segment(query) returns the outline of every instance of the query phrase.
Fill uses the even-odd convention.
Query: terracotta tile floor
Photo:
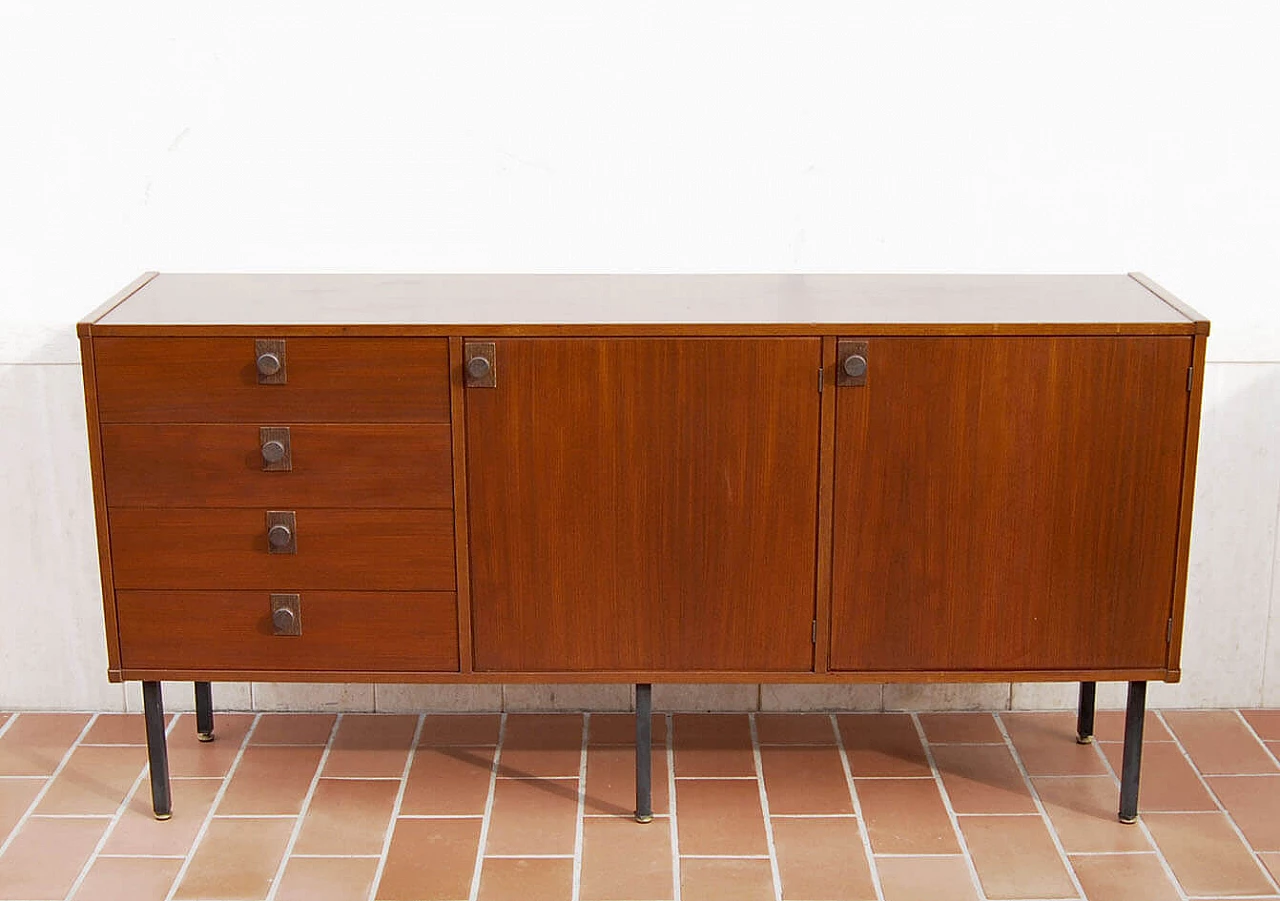
[[[401,715],[225,714],[217,717],[217,742],[200,745],[189,713],[169,723],[175,814],[167,823],[151,818],[140,716],[0,712],[0,899],[303,901],[512,899],[516,901],[697,901],[1073,899],[1112,901],[1213,898],[1280,899],[1280,711],[1172,711],[1149,715],[1140,823],[1126,828],[1115,821],[1120,714],[1100,711],[1095,745],[1076,745],[1071,713],[805,714],[659,715],[654,720],[654,822],[633,822],[632,717],[618,714]]]

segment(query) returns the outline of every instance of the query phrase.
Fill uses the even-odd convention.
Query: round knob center
[[[291,630],[294,626],[296,619],[294,611],[286,607],[282,607],[274,610],[272,614],[272,622],[277,631],[284,631]]]
[[[257,357],[257,368],[259,373],[265,376],[273,375],[280,371],[281,365],[280,359],[276,354],[268,352],[264,352]]]
[[[287,547],[290,543],[292,538],[292,533],[288,526],[278,523],[269,527],[268,534],[268,540],[272,547],[279,548]]]
[[[866,374],[868,366],[866,358],[859,354],[854,354],[847,357],[844,361],[843,368],[846,375],[852,378],[859,378]]]
[[[481,356],[477,356],[472,358],[467,362],[466,366],[468,374],[474,379],[481,379],[486,377],[491,371],[491,365],[488,359]]]
[[[263,459],[268,463],[277,463],[284,459],[285,453],[285,448],[283,442],[276,440],[272,440],[263,444],[261,450]]]

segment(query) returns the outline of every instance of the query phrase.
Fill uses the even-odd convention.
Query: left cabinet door
[[[812,669],[818,486],[820,339],[767,338],[524,338],[493,341],[493,387],[470,387],[465,391],[473,625],[476,669],[485,671],[589,672],[594,671],[807,671]]]

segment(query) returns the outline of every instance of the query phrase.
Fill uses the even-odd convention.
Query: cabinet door
[[[494,349],[495,387],[468,387],[465,397],[475,667],[481,670],[584,671],[810,671],[815,590],[820,344],[819,339],[528,339],[497,340]]]
[[[1192,339],[1180,337],[875,338],[868,343],[866,385],[837,389],[837,417],[831,667],[841,671],[1031,670],[1165,667],[1174,575]]]

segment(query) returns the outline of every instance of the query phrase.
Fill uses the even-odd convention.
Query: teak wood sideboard
[[[210,681],[633,682],[637,687],[637,818],[648,817],[649,688],[654,682],[1079,681],[1079,737],[1090,740],[1097,680],[1130,682],[1120,819],[1135,819],[1146,681],[1177,681],[1207,320],[1142,276],[560,275],[191,275],[147,273],[80,324],[110,679],[143,681],[155,814],[170,814],[160,679],[195,681],[198,732],[213,738]]]

